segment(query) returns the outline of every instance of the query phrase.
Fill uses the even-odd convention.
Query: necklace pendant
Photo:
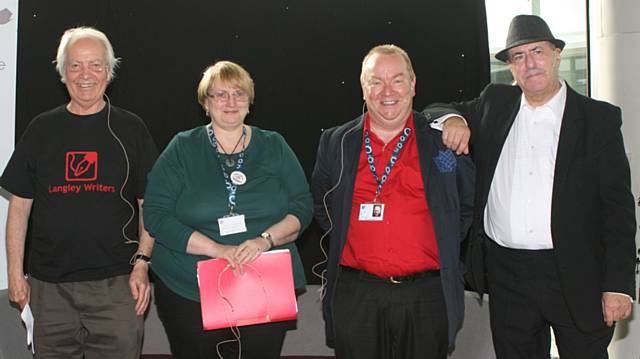
[[[234,159],[232,158],[227,158],[226,160],[225,158],[225,162],[224,160],[226,166],[232,168],[230,167],[234,167],[236,163]]]

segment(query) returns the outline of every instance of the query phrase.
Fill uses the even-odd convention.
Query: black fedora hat
[[[495,56],[499,61],[507,62],[508,58],[508,50],[514,47],[533,42],[544,41],[550,41],[558,48],[563,49],[565,45],[565,42],[554,37],[545,21],[540,17],[533,15],[518,15],[511,21],[506,42],[505,48],[496,54]]]

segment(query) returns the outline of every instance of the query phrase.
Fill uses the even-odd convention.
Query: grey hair
[[[79,40],[87,38],[92,39],[100,43],[105,48],[105,59],[107,67],[107,80],[110,82],[115,76],[115,70],[118,66],[120,62],[120,59],[115,57],[112,45],[104,33],[92,27],[86,27],[77,27],[66,30],[62,36],[57,51],[55,66],[60,76],[63,83],[66,83],[66,64],[67,54],[69,47]]]

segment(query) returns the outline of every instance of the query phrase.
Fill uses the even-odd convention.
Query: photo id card
[[[359,221],[382,221],[384,216],[384,204],[378,203],[366,203],[360,205]]]
[[[233,214],[235,215],[226,216],[218,219],[219,229],[221,237],[222,236],[246,232],[247,230],[245,222],[245,216],[243,215]]]

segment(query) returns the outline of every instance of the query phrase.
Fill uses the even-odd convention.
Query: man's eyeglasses
[[[82,72],[85,68],[92,72],[101,72],[105,70],[106,66],[100,61],[93,61],[85,63],[78,61],[70,61],[66,67],[68,71],[73,72]]]

